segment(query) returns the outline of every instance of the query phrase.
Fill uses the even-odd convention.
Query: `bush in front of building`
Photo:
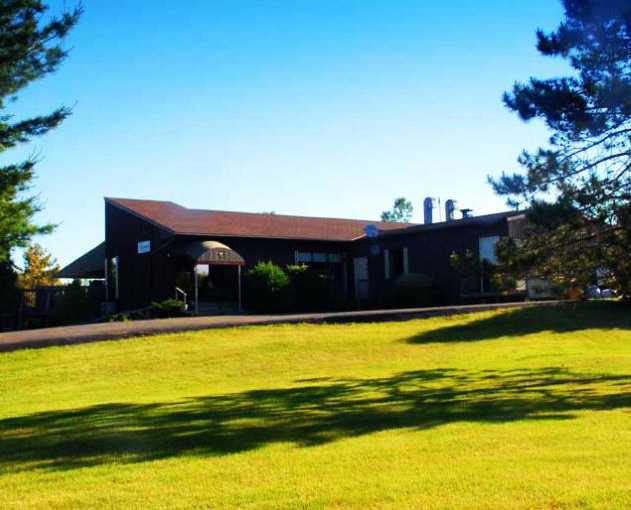
[[[160,302],[152,302],[150,306],[150,313],[155,318],[162,318],[177,317],[186,315],[186,304],[181,300],[170,298],[172,299],[167,299]]]
[[[245,306],[249,311],[260,312],[305,312],[329,310],[340,305],[333,298],[331,277],[327,272],[318,270],[306,264],[289,265],[284,268],[269,262],[260,262],[245,274]]]
[[[184,301],[172,298],[157,302],[152,302],[150,306],[141,309],[116,313],[109,316],[106,320],[109,322],[125,322],[133,320],[144,320],[160,318],[167,318],[188,316],[190,314],[186,312],[186,307]]]
[[[88,287],[82,286],[80,280],[75,280],[70,284],[62,288],[63,292],[59,297],[55,298],[55,302],[51,310],[50,325],[60,325],[87,322],[97,319],[100,313],[100,304],[103,299],[104,290],[102,285],[96,283]]]
[[[429,306],[437,304],[437,299],[433,279],[427,275],[419,273],[409,273],[401,275],[394,280],[391,292],[391,306],[400,307],[412,307]]]
[[[292,311],[298,311],[305,312],[326,310],[332,308],[331,284],[330,277],[327,273],[316,270],[305,264],[287,265],[286,272],[290,281],[289,291],[290,293],[290,303]]]
[[[259,312],[280,312],[288,310],[290,301],[289,297],[290,293],[290,280],[288,274],[279,266],[269,261],[267,262],[259,262],[245,274],[245,290],[244,294],[246,299],[245,305],[248,310]]]

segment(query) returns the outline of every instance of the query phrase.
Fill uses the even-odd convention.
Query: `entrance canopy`
[[[186,256],[192,259],[197,264],[241,266],[245,265],[245,261],[238,252],[227,246],[217,241],[192,241],[174,250],[175,254]]]

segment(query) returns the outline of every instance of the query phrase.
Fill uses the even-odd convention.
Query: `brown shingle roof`
[[[186,208],[172,202],[164,201],[106,198],[106,201],[145,219],[175,234],[189,235],[251,237],[336,241],[350,241],[363,237],[365,226],[371,224],[382,230],[402,229],[402,224],[362,220],[280,215],[278,214],[250,213],[192,209]]]
[[[105,241],[98,245],[77,259],[66,266],[59,272],[59,278],[104,278],[104,261],[106,256]]]

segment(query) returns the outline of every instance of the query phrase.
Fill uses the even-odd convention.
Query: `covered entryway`
[[[215,309],[208,305],[226,302],[232,302],[237,304],[237,311],[242,312],[242,267],[246,263],[239,253],[221,242],[212,241],[192,241],[177,248],[175,254],[187,258],[193,265],[194,310],[196,314],[202,313],[209,314]]]

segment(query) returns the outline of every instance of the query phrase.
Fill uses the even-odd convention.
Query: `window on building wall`
[[[338,263],[342,262],[342,258],[341,254],[337,253],[316,252],[312,252],[296,251],[296,263]]]
[[[396,249],[384,250],[385,276],[386,279],[394,279],[404,274],[408,273],[407,247],[402,247]]]
[[[296,262],[299,263],[303,263],[312,262],[312,253],[310,252],[305,252],[297,251],[296,254]]]
[[[486,261],[492,264],[497,264],[496,245],[500,239],[499,236],[488,236],[479,238],[479,257],[481,261]]]

